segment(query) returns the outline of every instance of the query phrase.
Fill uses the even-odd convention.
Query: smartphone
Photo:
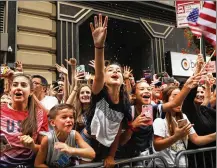
[[[187,119],[180,119],[182,120],[178,120],[178,127],[181,128],[185,126],[186,124],[187,126]]]
[[[5,65],[1,65],[1,76],[4,77],[4,76],[9,68],[9,67]]]
[[[52,83],[54,90],[54,91],[58,91],[59,89],[59,87],[58,82],[54,81]]]
[[[76,69],[78,71],[76,72],[83,73],[85,72],[85,65],[78,65]]]
[[[4,134],[1,134],[0,137],[0,148],[1,152],[3,152],[8,149],[12,147],[11,146],[7,138]]]
[[[152,105],[142,105],[142,112],[141,113],[145,115],[147,119],[148,118],[151,120],[147,121],[146,122],[147,125],[152,125],[153,123],[153,109]]]

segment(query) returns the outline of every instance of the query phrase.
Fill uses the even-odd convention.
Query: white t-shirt
[[[60,104],[58,103],[58,99],[56,97],[50,96],[46,96],[40,101],[43,106],[48,110],[49,110],[56,105]]]
[[[169,165],[169,166],[173,166],[175,161],[176,153],[182,150],[186,150],[185,147],[186,146],[187,148],[187,142],[182,140],[178,140],[177,142],[172,145],[168,148],[165,149],[158,152],[156,152],[153,148],[154,153],[163,157],[164,157]],[[156,118],[153,124],[154,134],[155,135],[165,138],[170,136],[169,133],[169,131],[166,119]],[[187,162],[184,156],[182,157],[181,158],[179,164],[181,167],[185,167],[187,166]],[[156,165],[158,165],[158,167],[164,167],[162,161],[156,159]],[[190,135],[195,133],[195,131],[193,127],[190,130]],[[188,120],[188,124],[189,122],[189,121],[186,115],[184,114],[183,113],[183,118]],[[184,144],[185,142],[185,146]],[[154,146],[153,147],[154,149]]]

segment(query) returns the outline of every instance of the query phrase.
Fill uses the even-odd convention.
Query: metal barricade
[[[216,165],[215,160],[216,162],[216,160],[215,156],[212,155],[216,153],[216,147],[206,147],[208,148],[203,148],[191,150],[187,150],[178,152],[176,157],[175,160],[175,164],[177,168],[181,167],[180,166],[180,161],[181,157],[186,156],[188,157],[188,163],[189,161],[194,164],[194,166],[190,165],[192,166],[187,165],[190,167],[193,167],[198,168],[199,166],[205,168],[214,168]],[[203,165],[200,165],[201,162],[203,162]],[[202,157],[202,161],[201,159]],[[208,158],[208,162],[207,160]]]
[[[116,167],[120,168],[122,164],[130,164],[130,167],[134,167],[132,165],[133,162],[142,161],[143,161],[143,165],[144,167],[148,167],[152,168],[156,167],[155,163],[155,159],[160,159],[164,165],[164,167],[168,167],[168,163],[167,163],[166,159],[161,156],[156,155],[152,154],[154,155],[142,156],[132,158],[116,160]],[[97,162],[93,163],[90,163],[78,165],[73,167],[74,168],[88,168],[86,167],[91,168],[89,167],[94,168],[103,168],[104,166],[103,167],[103,162]],[[146,165],[145,163],[146,161]]]

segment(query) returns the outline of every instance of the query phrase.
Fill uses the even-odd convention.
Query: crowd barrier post
[[[201,148],[192,150],[185,150],[178,152],[178,153],[175,159],[175,164],[177,168],[181,167],[180,166],[179,163],[182,156],[185,155],[185,156],[188,155],[193,155],[194,159],[195,168],[196,167],[198,167],[197,163],[197,159],[196,154],[201,153],[202,153],[203,161],[203,167],[205,168],[207,167],[204,152],[210,152],[211,165],[213,165],[210,167],[214,168],[214,166],[213,162],[215,158],[213,158],[212,153],[214,151],[216,151],[216,147],[209,147],[205,148]]]

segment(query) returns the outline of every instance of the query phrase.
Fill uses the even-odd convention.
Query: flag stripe
[[[206,20],[201,18],[199,19],[198,20],[198,25],[209,27],[209,28],[216,29],[216,24],[213,23],[208,21],[209,20]]]
[[[198,20],[197,19],[197,24],[202,31],[203,34],[205,39],[215,47],[216,47],[216,3],[215,3],[211,1],[205,1],[202,10],[200,12]]]
[[[203,31],[209,32],[215,35],[216,35],[216,29],[215,29],[208,27],[202,27],[205,29]],[[200,26],[202,25],[197,24]]]
[[[215,3],[214,2],[206,1],[206,4],[205,2],[203,7],[206,8],[213,10],[216,10]]]
[[[203,13],[200,13],[200,18],[209,20],[211,22],[216,23],[216,17],[211,16]],[[198,19],[198,21],[199,21],[199,20]]]
[[[201,13],[214,17],[216,17],[216,11],[210,10],[212,9],[203,8],[201,12],[200,11],[200,15]]]

